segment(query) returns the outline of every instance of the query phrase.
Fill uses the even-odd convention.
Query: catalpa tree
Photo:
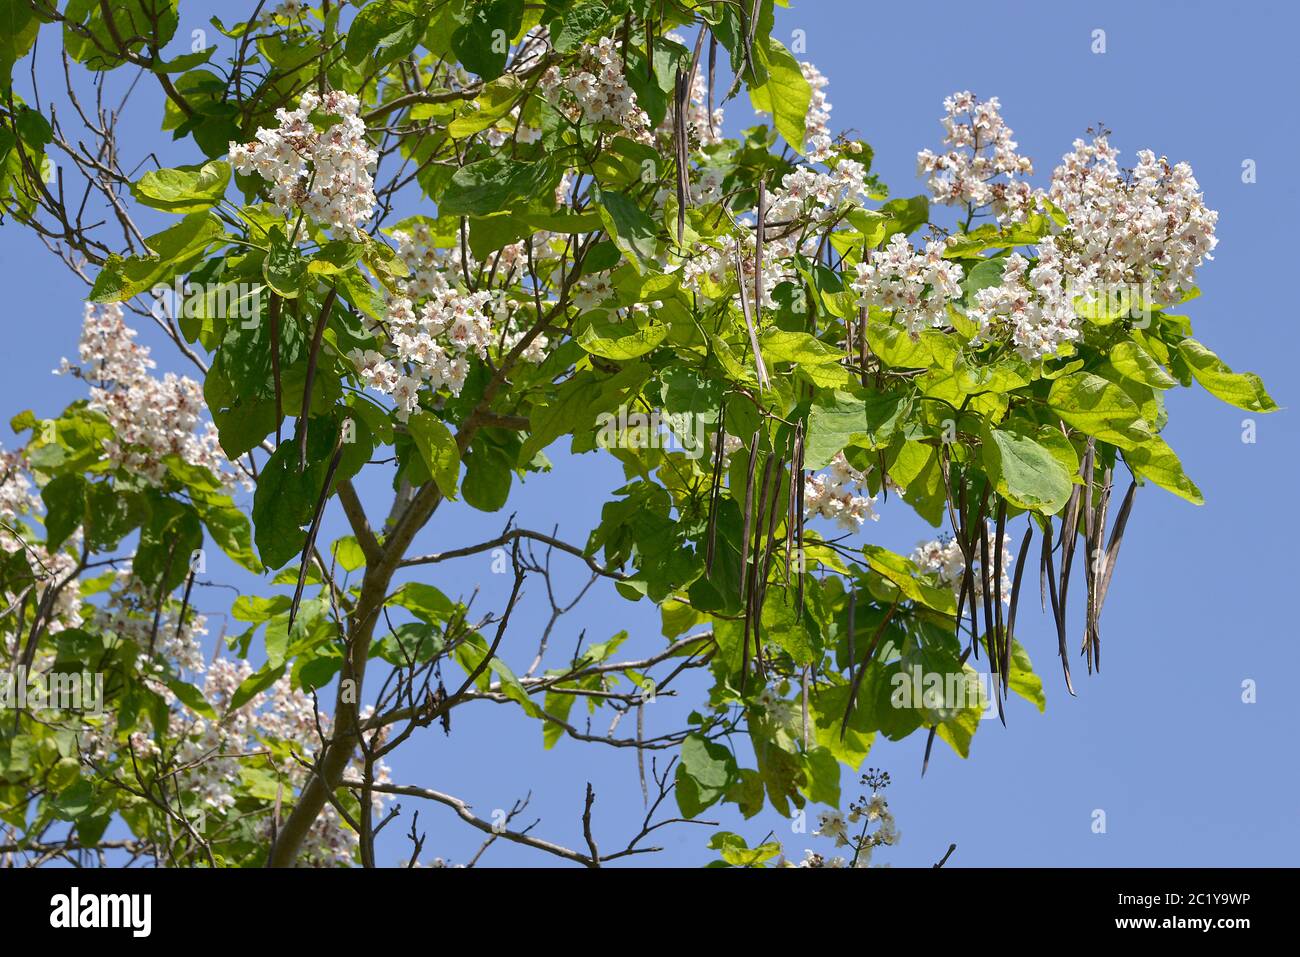
[[[1233,371],[1195,337],[1184,307],[1215,244],[1215,220],[1188,165],[1145,150],[1125,162],[1096,128],[1038,180],[993,99],[957,92],[943,103],[942,140],[917,156],[925,192],[894,200],[872,172],[870,145],[830,131],[825,78],[773,37],[773,0],[430,0],[257,4],[246,21],[183,28],[177,0],[1,0],[0,196],[8,229],[31,231],[87,285],[78,359],[60,370],[81,380],[85,396],[64,409],[17,411],[0,478],[0,654],[18,696],[0,721],[0,844],[11,859],[208,866],[376,865],[375,834],[393,819],[394,798],[428,799],[486,835],[592,867],[650,850],[650,832],[723,803],[741,813],[819,814],[819,830],[851,853],[805,863],[861,863],[897,837],[880,772],[861,769],[875,735],[968,751],[982,713],[1014,692],[1043,707],[1043,685],[1016,633],[1031,580],[1053,622],[1066,686],[1101,665],[1100,617],[1139,490],[1202,500],[1162,433],[1166,390],[1194,385],[1256,414],[1275,408],[1258,377]],[[476,810],[436,780],[391,781],[389,756],[415,738],[474,733],[476,704],[516,707],[546,744],[636,750],[650,799],[644,826],[625,841],[603,832],[587,786],[583,843],[572,847]],[[625,476],[584,541],[511,519],[498,537],[422,554],[414,540],[455,508],[511,514],[512,488],[551,465],[547,453],[613,456]],[[599,634],[559,653],[511,617],[527,580],[547,585],[552,562],[571,562],[629,602],[657,606],[661,635]],[[217,549],[263,584],[228,607],[239,627],[216,641],[194,601]],[[878,501],[891,495],[937,530],[908,556],[865,542]],[[449,561],[494,553],[512,586],[501,607],[474,611]],[[781,844],[711,830],[700,857],[734,865],[787,863]],[[119,118],[148,95],[161,102],[158,144],[122,140]],[[706,699],[645,721],[644,706],[694,674],[708,685]],[[726,137],[723,112],[747,101],[765,122]],[[134,331],[146,326],[173,350],[165,376]],[[177,166],[147,160],[170,136]],[[413,863],[427,836],[412,825]]]

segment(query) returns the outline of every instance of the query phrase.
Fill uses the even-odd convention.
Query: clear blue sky
[[[928,866],[955,841],[953,865],[1294,865],[1300,841],[1294,678],[1300,665],[1290,598],[1296,591],[1286,549],[1299,530],[1287,503],[1300,462],[1295,415],[1257,416],[1257,443],[1241,442],[1244,413],[1194,391],[1171,396],[1167,437],[1208,500],[1200,509],[1150,486],[1140,492],[1102,624],[1105,671],[1090,678],[1076,668],[1077,700],[1064,690],[1047,618],[1022,608],[1022,637],[1048,689],[1045,716],[1014,698],[1006,727],[986,722],[965,762],[939,742],[925,780],[919,774],[924,736],[877,744],[865,762],[892,772],[890,797],[904,840],[876,861]],[[914,153],[938,146],[942,97],[961,88],[999,98],[1022,149],[1036,161],[1040,186],[1076,135],[1103,121],[1127,160],[1144,146],[1192,164],[1210,205],[1220,211],[1218,252],[1199,275],[1203,296],[1188,307],[1199,337],[1235,367],[1260,373],[1283,408],[1295,403],[1298,340],[1291,290],[1297,204],[1294,41],[1300,16],[1289,2],[1255,4],[1247,11],[1211,2],[1054,4],[871,4],[809,0],[777,15],[777,36],[806,31],[807,54],[829,78],[833,129],[852,128],[875,146],[876,168],[897,197],[919,193]],[[530,791],[537,835],[579,846],[584,782],[596,787],[595,830],[603,850],[623,846],[643,814],[633,753],[569,740],[544,753],[540,726],[510,707],[480,703],[457,709],[451,737],[429,729],[396,754],[393,779],[456,793],[486,817]],[[78,383],[48,374],[62,355],[74,356],[83,290],[31,234],[0,229],[0,264],[8,293],[10,341],[0,392],[5,417],[29,406],[48,416],[79,395]],[[621,475],[607,457],[568,457],[554,447],[555,472],[529,480],[497,516],[449,507],[416,541],[424,552],[471,543],[496,535],[511,510],[525,523],[582,543]],[[661,647],[656,610],[599,586],[553,636],[552,647],[571,648],[580,626],[596,641],[626,627],[631,655]],[[440,806],[420,807],[428,857],[466,861],[481,838]],[[769,813],[748,822],[715,808],[704,814],[756,841],[772,829],[794,857],[832,847]],[[427,578],[454,595],[481,587],[481,607],[502,599],[506,584],[480,555]],[[664,854],[639,858],[645,864],[695,865],[708,861],[707,828],[693,825],[659,829]],[[545,602],[535,582],[507,642],[507,659],[520,666],[532,659]],[[928,529],[892,503],[866,532],[879,544],[907,552]],[[669,730],[704,697],[700,685],[684,684],[678,700],[663,698],[646,712],[648,734]],[[158,144],[156,96],[147,90],[127,127],[126,154]],[[404,815],[381,839],[381,862],[395,863],[409,852],[401,833],[418,802],[404,801]],[[499,841],[483,864],[550,863],[546,857]],[[44,32],[41,76],[58,83],[53,34]],[[378,521],[387,505],[383,479],[361,489]],[[207,14],[187,3],[178,37],[205,25]],[[210,613],[228,606],[229,592],[213,589],[197,601]],[[257,587],[222,563],[212,563],[212,577]],[[577,585],[581,571],[559,558],[561,584]],[[161,368],[183,369],[151,333]],[[1258,703],[1240,701],[1245,679],[1258,682]],[[1246,158],[1257,162],[1258,182],[1240,181]],[[1107,834],[1091,831],[1095,809],[1107,812]],[[1090,52],[1096,29],[1106,31],[1106,54]],[[160,152],[164,163],[193,161],[194,155]],[[732,103],[731,128],[746,111]],[[336,514],[324,533],[343,531]]]

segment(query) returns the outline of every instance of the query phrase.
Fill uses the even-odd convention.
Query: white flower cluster
[[[0,584],[0,605],[17,608],[25,597],[24,592],[29,585],[35,585],[29,597],[38,605],[50,589],[61,585],[45,619],[45,632],[55,634],[67,628],[79,628],[83,623],[82,613],[85,608],[78,582],[70,580],[79,565],[77,559],[67,551],[48,552],[41,544],[22,544],[17,537],[5,533],[0,535],[0,543],[6,551],[26,550],[35,581],[25,577]],[[16,661],[26,642],[28,631],[19,626],[12,633],[0,633],[0,652],[11,662]],[[44,671],[54,663],[54,655],[41,652],[36,654],[31,664],[32,673]],[[80,548],[81,534],[79,529],[68,541],[75,548]]]
[[[31,483],[24,471],[25,463],[22,453],[18,451],[6,451],[0,448],[0,550],[6,553],[12,553],[24,546],[17,532],[21,534],[20,516],[33,513],[37,509],[40,500],[33,492]]]
[[[109,633],[134,643],[140,651],[136,667],[146,676],[153,672],[159,679],[151,684],[152,689],[170,701],[174,701],[164,682],[170,667],[195,674],[203,673],[205,665],[201,641],[207,633],[205,616],[189,609],[182,625],[164,608],[155,627],[153,618],[158,598],[157,587],[135,577],[128,567],[118,571],[116,583],[107,601],[93,611],[93,622],[95,631]],[[150,643],[155,645],[153,659],[148,656]]]
[[[205,410],[201,385],[191,378],[167,372],[160,380],[149,371],[155,367],[149,348],[135,343],[136,332],[125,324],[121,304],[86,304],[79,350],[80,366],[72,366],[65,358],[56,373],[72,373],[90,384],[90,408],[106,414],[115,435],[104,442],[106,453],[114,466],[156,482],[166,474],[165,456],[176,455],[186,463],[208,469],[230,486],[234,481],[211,421],[201,424],[200,417]]]
[[[367,142],[365,123],[359,116],[359,99],[351,94],[331,91],[322,96],[310,91],[303,94],[296,110],[277,109],[278,128],[260,128],[251,144],[231,143],[229,149],[232,165],[241,175],[257,175],[271,184],[270,201],[283,216],[300,210],[312,220],[333,229],[338,235],[356,241],[362,237],[361,227],[372,217],[376,203],[373,175],[379,157]],[[339,119],[322,132],[317,130],[310,117],[317,112]]]
[[[816,163],[823,163],[832,156],[832,139],[829,127],[830,114],[832,107],[824,92],[828,84],[828,80],[812,63],[805,61],[800,63],[801,72],[811,88],[811,99],[805,122],[805,144],[809,161]]]
[[[1206,207],[1198,184],[1188,163],[1171,164],[1148,149],[1138,152],[1138,164],[1129,177],[1122,174],[1116,160],[1118,153],[1103,136],[1097,136],[1090,144],[1080,139],[1054,172],[1047,197],[1070,218],[1064,232],[1069,241],[1063,270],[1079,289],[1090,290],[1116,284],[1152,285],[1161,304],[1177,303],[1195,283],[1195,271],[1218,244],[1214,233],[1218,213]]]
[[[922,572],[935,574],[941,584],[949,586],[955,594],[959,594],[966,565],[959,545],[955,538],[946,536],[917,545],[911,556],[911,560]],[[1015,556],[1009,541],[1004,540],[1002,553],[1001,592],[1003,604],[1009,604],[1012,586],[1009,571]],[[977,551],[972,578],[975,597],[978,601],[983,599],[983,577]],[[989,532],[988,549],[991,561],[996,552],[994,534]]]
[[[426,385],[433,393],[444,388],[458,396],[467,379],[470,356],[486,357],[489,348],[499,340],[503,348],[511,348],[522,335],[510,327],[518,306],[511,300],[497,299],[488,291],[467,292],[451,281],[460,267],[461,253],[458,247],[449,252],[434,249],[430,232],[425,224],[416,224],[410,232],[395,232],[399,255],[411,272],[400,294],[389,298],[384,321],[370,330],[384,339],[384,351],[355,350],[349,355],[364,385],[395,398],[398,416],[404,421],[418,406],[419,390]],[[508,270],[524,256],[523,243],[529,239],[500,250],[496,265],[499,270]],[[522,357],[535,362],[544,358],[548,343],[544,335],[531,340]]]
[[[1016,252],[1006,257],[1001,283],[977,291],[967,316],[979,324],[981,338],[986,337],[991,326],[1002,326],[1009,332],[1010,340],[1022,357],[1030,361],[1056,354],[1063,344],[1079,339],[1079,321],[1061,269],[1061,257],[1054,238],[1048,237],[1038,245],[1039,259],[1031,270],[1027,260]]]
[[[634,141],[648,144],[651,140],[650,118],[638,104],[636,94],[626,82],[624,64],[614,39],[605,36],[594,45],[585,46],[579,58],[580,69],[566,76],[556,67],[549,68],[540,79],[540,88],[546,99],[571,121],[592,124],[609,123],[622,128]]]
[[[892,312],[915,339],[923,328],[949,326],[948,303],[960,297],[961,267],[943,258],[944,243],[935,241],[927,242],[924,251],[915,250],[903,233],[895,233],[884,249],[872,251],[867,261],[857,264],[855,277],[849,285],[859,295],[861,304]]]
[[[818,515],[832,520],[848,531],[856,531],[868,518],[877,522],[879,517],[874,508],[876,497],[861,494],[866,486],[866,476],[849,464],[843,453],[839,451],[825,473],[806,475],[804,490],[804,509],[807,516]]]
[[[834,169],[823,171],[800,167],[784,176],[779,188],[772,191],[768,198],[765,220],[775,235],[766,234],[763,255],[762,282],[764,308],[775,308],[774,289],[789,274],[788,261],[798,253],[814,257],[820,240],[815,231],[809,230],[801,243],[801,231],[784,225],[796,220],[807,219],[815,224],[832,221],[847,204],[858,204],[866,200],[865,169],[860,162],[846,158],[839,161]],[[752,302],[755,279],[756,238],[754,229],[744,228],[739,236],[729,234],[722,237],[720,245],[707,247],[684,262],[681,271],[683,288],[695,293],[705,302],[711,301],[702,283],[706,281],[713,287],[723,287],[736,276],[736,261],[740,259],[745,291]],[[779,231],[772,229],[774,223],[784,224]]]
[[[229,706],[236,691],[253,670],[247,662],[218,658],[206,669],[202,693],[220,717],[212,721],[175,707],[177,700],[163,684],[156,687],[172,707],[167,738],[178,743],[166,756],[170,765],[181,769],[176,774],[176,785],[183,793],[196,796],[211,812],[222,816],[237,804],[234,787],[250,754],[265,753],[268,742],[288,743],[294,753],[308,762],[320,746],[322,733],[328,737],[332,723],[327,715],[318,715],[311,695],[292,688],[287,676],[236,709]],[[305,866],[346,866],[353,863],[358,837],[328,804],[308,832],[300,859]],[[99,764],[111,760],[116,752],[116,721],[109,711],[98,726],[89,726],[82,732],[79,748],[88,761]],[[134,732],[126,740],[136,760],[151,761],[165,754],[148,733]],[[306,783],[309,772],[295,760],[281,762],[275,770],[285,783],[286,797]],[[380,762],[375,769],[376,782],[388,782],[391,769]],[[355,762],[345,773],[345,780],[360,780],[360,764]],[[387,798],[377,794],[374,799],[377,811]],[[269,841],[270,821],[263,826],[263,836]]]
[[[928,184],[935,200],[945,205],[965,206],[975,210],[990,207],[1000,222],[1015,222],[1023,219],[1034,198],[1033,189],[1017,176],[1033,174],[1032,161],[1016,153],[1017,144],[1012,138],[1012,131],[1001,117],[998,97],[980,101],[971,93],[965,90],[944,99],[946,114],[942,121],[946,132],[944,144],[949,150],[938,155],[927,149],[917,154],[918,174],[930,174]]]
[[[806,850],[806,857],[796,866],[813,868],[824,867],[838,868],[852,866],[859,868],[869,867],[873,850],[877,847],[896,845],[901,838],[895,820],[881,791],[877,790],[865,801],[853,804],[847,817],[837,809],[821,812],[817,829],[813,835],[833,840],[836,847],[852,847],[855,853],[852,861],[839,857],[827,858],[811,850]],[[860,834],[850,834],[850,827],[866,821],[866,826]],[[876,830],[870,830],[870,824],[876,824]]]

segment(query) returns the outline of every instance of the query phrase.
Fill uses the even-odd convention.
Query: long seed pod
[[[1100,671],[1100,644],[1098,604],[1097,600],[1101,579],[1105,569],[1105,558],[1103,550],[1110,498],[1112,489],[1112,469],[1108,466],[1104,472],[1103,482],[1093,524],[1093,539],[1089,547],[1089,562],[1091,573],[1088,610],[1094,669]]]
[[[1060,615],[1063,627],[1066,619],[1070,574],[1078,536],[1078,518],[1080,509],[1091,509],[1091,479],[1093,471],[1095,448],[1095,439],[1089,437],[1079,472],[1084,481],[1084,485],[1074,487],[1067,511],[1066,520],[1061,529],[1061,566],[1059,590]]]
[[[648,80],[654,80],[654,24],[648,10],[648,14],[645,21],[646,47],[646,76]]]
[[[901,593],[893,602],[873,634],[872,640],[865,652],[861,663],[857,668],[851,681],[845,713],[842,720],[840,735],[840,741],[845,737],[849,720],[855,705],[856,697],[867,668],[874,656],[877,647],[886,627],[897,609],[901,597]],[[851,660],[850,667],[854,665]]]
[[[708,120],[711,134],[716,135],[714,120],[715,105],[715,78],[718,42],[716,37],[710,31],[710,39],[708,61],[707,98]]]
[[[298,578],[289,613],[287,631],[291,632],[298,611],[305,586],[310,557],[312,554],[326,504],[331,494],[331,485],[344,451],[343,436],[345,432],[341,428],[339,437],[335,445],[335,449],[327,469],[323,484],[313,515],[301,556]]]
[[[809,694],[809,666],[805,665],[801,671],[801,690],[802,736],[805,752],[811,748],[810,721]]]
[[[1137,484],[1135,479],[1130,484],[1118,514],[1106,552],[1104,572],[1098,592],[1097,613],[1099,617],[1109,589],[1111,580],[1117,560],[1124,533],[1133,505]]]
[[[711,576],[716,549],[717,516],[721,490],[721,476],[725,455],[725,422],[726,398],[725,393],[719,402],[718,425],[716,434],[707,524],[706,567],[706,575]]]
[[[793,493],[796,501],[796,534],[798,563],[797,580],[797,602],[796,621],[802,621],[804,602],[806,568],[807,564],[804,547],[805,495],[806,473],[804,464],[805,460],[805,449],[802,437],[802,422],[800,423],[801,438],[797,454],[795,474],[792,480],[798,484]]]
[[[758,184],[755,241],[754,309],[754,321],[756,326],[761,324],[761,312],[764,295],[763,278],[763,259],[766,223],[766,176],[760,176]]]
[[[740,586],[742,602],[746,599],[749,558],[749,540],[753,519],[753,505],[754,483],[761,430],[756,430],[751,440],[746,478],[741,545]]]
[[[689,197],[687,133],[685,123],[685,110],[689,95],[685,73],[679,69],[675,80],[672,131],[675,156],[677,209],[676,213],[677,227],[677,239],[679,247],[684,246],[684,234],[687,202]]]
[[[690,201],[689,180],[689,143],[686,114],[700,57],[703,41],[707,28],[702,25],[697,36],[689,68],[683,73],[679,70],[676,89],[673,129],[676,148],[677,184],[677,224],[678,246],[684,245],[684,235],[686,211]]]
[[[1083,513],[1085,557],[1084,575],[1086,591],[1083,649],[1089,673],[1093,672],[1093,623],[1092,612],[1095,589],[1094,577],[1096,562],[1095,542],[1096,538],[1096,509],[1093,492],[1093,469],[1090,468],[1085,478],[1082,509]],[[1091,453],[1094,447],[1090,444],[1089,450]]]
[[[299,471],[304,473],[306,466],[308,432],[311,404],[312,390],[324,333],[327,326],[331,310],[337,296],[336,287],[331,286],[325,298],[311,344],[304,384],[303,401],[298,425]]]
[[[746,325],[755,363],[755,369],[760,391],[768,388],[770,382],[760,348],[755,324],[751,315],[750,303],[744,276],[744,266],[739,241],[735,249],[736,272],[743,317]]]
[[[980,539],[980,575],[986,637],[986,644],[994,686],[994,695],[997,702],[999,718],[1004,727],[1006,723],[1002,700],[1000,681],[1003,677],[1000,666],[1000,657],[997,645],[997,636],[994,626],[992,604],[993,585],[991,579],[987,521],[986,514],[990,489],[986,487],[981,500],[979,518],[974,528]]]
[[[271,344],[271,361],[274,391],[276,423],[276,442],[277,448],[282,441],[281,424],[283,416],[283,408],[282,385],[280,365],[280,325],[281,299],[274,291],[270,291],[268,313]]]
[[[1050,597],[1054,621],[1056,625],[1058,637],[1058,652],[1062,665],[1067,689],[1071,695],[1075,696],[1070,672],[1064,618],[1058,600],[1053,554],[1053,535],[1050,517],[1046,525],[1042,549],[1042,561],[1047,570],[1046,579]]]
[[[933,744],[936,737],[938,725],[935,725],[930,728],[924,752],[923,763],[921,774],[923,778],[927,770]],[[964,650],[959,658],[958,663],[959,667],[964,665],[971,652],[971,647]]]
[[[1015,627],[1021,583],[1027,560],[1028,551],[1033,535],[1033,523],[1031,519],[1027,524],[1026,532],[1021,544],[1016,563],[1012,584],[1006,634],[1006,642],[1009,649],[1015,635]],[[1005,669],[1009,678],[1009,655]]]
[[[999,646],[1001,657],[1001,673],[1005,676],[1009,675],[1010,643],[1003,629],[1002,600],[1002,577],[1006,516],[1006,501],[999,497],[995,529],[994,561],[990,574],[994,586],[995,638]],[[1007,692],[1006,682],[1004,682],[1004,697]]]
[[[797,500],[800,496],[800,484],[795,473],[801,473],[800,465],[802,457],[803,433],[802,420],[796,423],[792,444],[790,468],[790,478],[787,498],[786,529],[784,557],[785,569],[785,582],[788,587],[790,581],[791,561],[797,522]]]
[[[859,354],[858,359],[861,372],[861,382],[864,388],[867,384],[867,367],[870,351],[867,335],[869,313],[868,308],[864,306],[859,310],[859,328],[857,337]]]
[[[761,614],[766,580],[767,544],[771,539],[764,534],[765,525],[764,519],[770,510],[774,511],[777,490],[773,486],[773,476],[778,466],[779,455],[774,451],[765,462],[759,498],[755,510],[755,518],[751,550],[754,560],[751,565],[747,619],[754,639],[754,656],[758,669],[762,670],[762,659],[760,641]],[[772,493],[769,499],[769,488]]]

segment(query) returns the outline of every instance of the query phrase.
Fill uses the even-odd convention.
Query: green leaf
[[[1178,352],[1186,362],[1198,382],[1211,394],[1232,405],[1252,412],[1265,413],[1276,411],[1278,407],[1266,390],[1261,378],[1253,373],[1234,373],[1219,357],[1196,340],[1187,337],[1178,344]]]
[[[469,6],[470,19],[453,33],[451,40],[452,49],[466,69],[488,80],[499,77],[504,69],[512,40],[521,30],[525,0],[480,0]]]
[[[277,228],[272,231],[270,247],[266,255],[263,267],[263,274],[267,284],[276,293],[286,299],[298,298],[300,288],[307,271],[307,261],[295,244],[290,243],[282,231]]]
[[[205,210],[217,204],[223,197],[232,171],[227,161],[215,160],[202,165],[167,168],[148,172],[130,187],[133,197],[143,205],[173,213],[190,213]]]
[[[30,3],[25,0],[0,0],[0,85],[8,87],[13,66],[31,50],[41,23],[34,13]]]
[[[903,397],[889,394],[872,394],[862,399],[843,392],[835,392],[830,397],[817,399],[809,412],[805,453],[805,468],[816,470],[829,465],[836,453],[850,445],[858,445],[871,449],[884,447],[895,433],[906,407],[906,401]]]
[[[736,773],[735,759],[727,748],[698,734],[691,734],[681,744],[681,760],[677,773],[677,798],[679,807],[685,817],[692,818],[722,797]]]
[[[501,76],[486,85],[477,98],[470,102],[474,109],[459,116],[448,124],[447,133],[455,139],[463,139],[494,125],[499,120],[508,115],[523,90],[522,84],[515,76]]]
[[[1187,477],[1177,456],[1163,439],[1153,436],[1144,443],[1124,451],[1124,459],[1134,472],[1196,505],[1204,504],[1204,498],[1198,487]]]
[[[260,670],[250,675],[239,685],[231,699],[227,711],[234,711],[250,701],[258,694],[270,687],[283,676],[285,669],[284,663],[276,667],[263,666]]]
[[[1033,439],[1004,430],[984,427],[982,453],[984,465],[999,494],[1019,508],[1036,510],[1046,515],[1056,514],[1069,499],[1072,488],[1072,478],[1053,454]]]
[[[325,480],[329,460],[332,456],[337,432],[332,434],[320,419],[308,433],[308,468],[300,473],[297,442],[283,442],[265,463],[254,494],[253,517],[256,546],[266,568],[276,569],[301,553],[306,539],[306,526],[310,523]]]
[[[1178,384],[1177,380],[1170,376],[1160,364],[1134,340],[1126,340],[1115,345],[1111,350],[1108,357],[1112,366],[1125,377],[1141,384],[1157,389],[1168,389]]]
[[[910,560],[879,546],[865,545],[862,550],[872,570],[897,586],[905,597],[945,614],[954,614],[956,610],[956,601],[950,589],[933,586],[920,578],[916,568]]]
[[[440,199],[438,208],[440,215],[459,215],[484,216],[498,212],[521,200],[529,200],[543,193],[552,175],[549,166],[545,162],[529,163],[498,157],[492,157],[460,168],[452,176]]]
[[[216,718],[216,713],[212,707],[197,687],[179,680],[172,680],[167,682],[167,686],[185,706],[196,713],[208,718]]]
[[[837,807],[840,801],[840,771],[838,759],[829,747],[817,746],[804,754],[807,785],[803,790],[809,801]]]
[[[662,343],[668,332],[668,326],[653,323],[639,329],[630,323],[610,322],[591,320],[582,327],[576,341],[589,353],[616,361],[626,361],[649,353]]]
[[[236,507],[230,496],[209,494],[201,497],[195,496],[195,503],[203,522],[212,538],[227,556],[243,567],[256,573],[263,569],[252,548],[252,531],[248,517]]]
[[[1045,711],[1046,699],[1042,682],[1039,676],[1035,674],[1027,652],[1018,640],[1012,639],[1012,646],[1008,685],[1010,690],[1034,704],[1040,712]]]
[[[226,235],[221,222],[209,212],[191,213],[167,230],[149,237],[145,243],[153,254],[123,258],[114,254],[109,256],[98,274],[88,298],[93,302],[120,302],[161,284],[167,284],[196,264],[210,246],[222,240]]]
[[[654,263],[657,241],[657,230],[654,222],[635,202],[624,193],[602,189],[595,198],[599,204],[602,221],[618,247],[638,271],[643,271]]]
[[[756,111],[772,115],[776,130],[796,152],[803,153],[807,113],[811,102],[812,90],[797,61],[778,40],[767,36],[765,43],[755,43],[754,55],[761,69],[766,72],[765,82],[750,85],[749,91],[751,102]]]
[[[1079,372],[1058,379],[1053,383],[1047,400],[1053,412],[1072,427],[1127,451],[1154,438],[1150,426],[1142,417],[1137,405],[1120,386],[1091,373]]]
[[[347,32],[344,53],[349,62],[356,65],[372,56],[375,66],[383,66],[409,54],[413,51],[423,32],[424,19],[419,16],[407,4],[391,0],[378,0],[364,7],[352,22]]]
[[[430,413],[420,412],[411,416],[408,422],[408,429],[425,464],[443,496],[452,500],[456,499],[460,465],[459,451],[455,438],[443,422]]]
[[[47,537],[45,548],[52,553],[83,523],[85,508],[85,479],[79,474],[63,474],[52,479],[40,493],[46,509],[45,522]]]

